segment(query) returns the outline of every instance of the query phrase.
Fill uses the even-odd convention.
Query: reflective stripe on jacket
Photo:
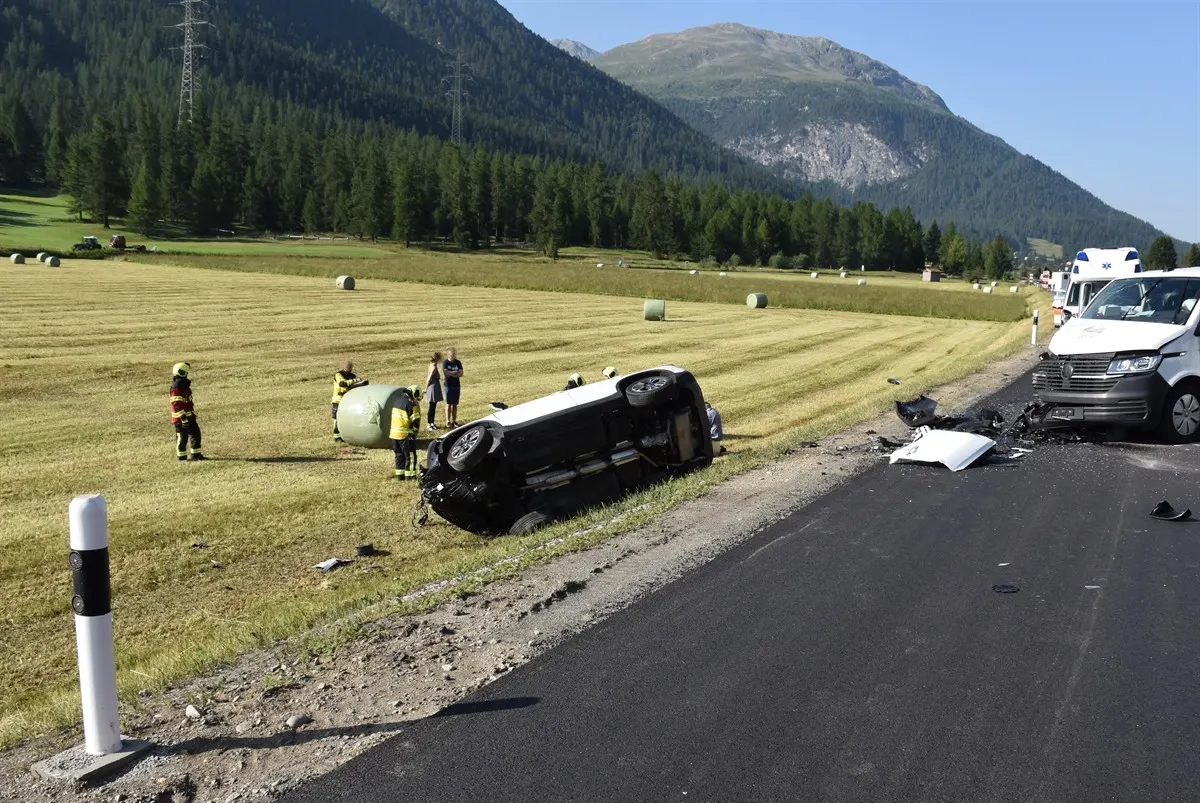
[[[331,403],[335,404],[340,403],[342,397],[351,387],[357,380],[356,374],[340,371],[335,374]]]
[[[410,425],[414,433],[420,431],[422,420],[421,408],[419,402],[414,402],[412,405],[412,411],[410,415]]]
[[[416,433],[412,423],[413,406],[410,400],[405,398],[398,402],[392,407],[389,436],[393,440],[404,440]]]
[[[171,417],[171,423],[177,423],[195,417],[194,407],[190,385],[190,380],[184,377],[177,377],[172,382],[169,397]]]

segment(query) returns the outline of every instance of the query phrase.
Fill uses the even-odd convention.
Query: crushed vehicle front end
[[[521,532],[592,506],[614,502],[626,494],[670,477],[709,465],[714,457],[703,396],[696,379],[686,370],[664,366],[562,392],[508,408],[446,434],[430,444],[422,486],[422,497],[439,515],[459,527],[481,535]]]
[[[1158,423],[1158,413],[1170,387],[1157,369],[1161,355],[1110,352],[1100,353],[1057,354],[1047,351],[1033,371],[1033,387],[1041,407],[1039,417],[1042,424],[1061,423],[1073,425],[1113,425],[1152,430]]]

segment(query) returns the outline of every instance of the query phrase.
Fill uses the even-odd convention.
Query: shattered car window
[[[1200,279],[1180,277],[1166,277],[1155,279],[1132,278],[1114,281],[1105,287],[1080,317],[1087,319],[1139,321],[1180,325],[1187,322],[1200,294]]]

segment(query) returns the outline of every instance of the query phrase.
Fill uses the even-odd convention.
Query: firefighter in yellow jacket
[[[196,416],[192,395],[189,375],[191,366],[185,362],[179,362],[172,367],[172,380],[169,396],[171,419],[177,435],[177,445],[176,454],[179,461],[186,462],[190,456],[193,461],[205,460],[201,447],[201,433]]]
[[[342,369],[335,374],[331,404],[331,416],[333,420],[333,432],[334,442],[340,444],[344,442],[339,433],[337,422],[337,414],[341,400],[345,393],[353,388],[368,384],[365,379],[359,379],[353,372],[353,365],[351,361],[346,361]]]
[[[398,480],[416,479],[417,472],[410,467],[415,457],[415,446],[417,425],[414,425],[414,406],[411,388],[404,388],[391,409],[389,437],[392,441],[394,456],[394,478]],[[419,424],[419,413],[416,414]]]

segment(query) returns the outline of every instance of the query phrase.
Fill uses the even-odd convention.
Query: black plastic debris
[[[1163,500],[1154,507],[1150,514],[1152,518],[1167,521],[1184,521],[1189,520],[1191,516],[1191,512],[1190,508],[1180,511],[1176,511],[1168,501]]]
[[[901,383],[902,382],[898,379],[894,378],[889,378],[888,377],[887,382],[893,385],[900,385]]]
[[[355,551],[357,557],[366,557],[374,555],[376,551],[373,544],[367,543],[357,545]]]
[[[998,584],[992,586],[991,589],[993,592],[1006,594],[1019,592],[1019,587],[1011,584]]]
[[[506,403],[500,402],[489,402],[488,404],[490,408],[494,411],[500,411],[505,410],[509,407]]]
[[[912,428],[929,425],[938,419],[936,414],[937,402],[931,398],[921,395],[909,401],[895,401],[895,408],[897,416],[908,426]]]

